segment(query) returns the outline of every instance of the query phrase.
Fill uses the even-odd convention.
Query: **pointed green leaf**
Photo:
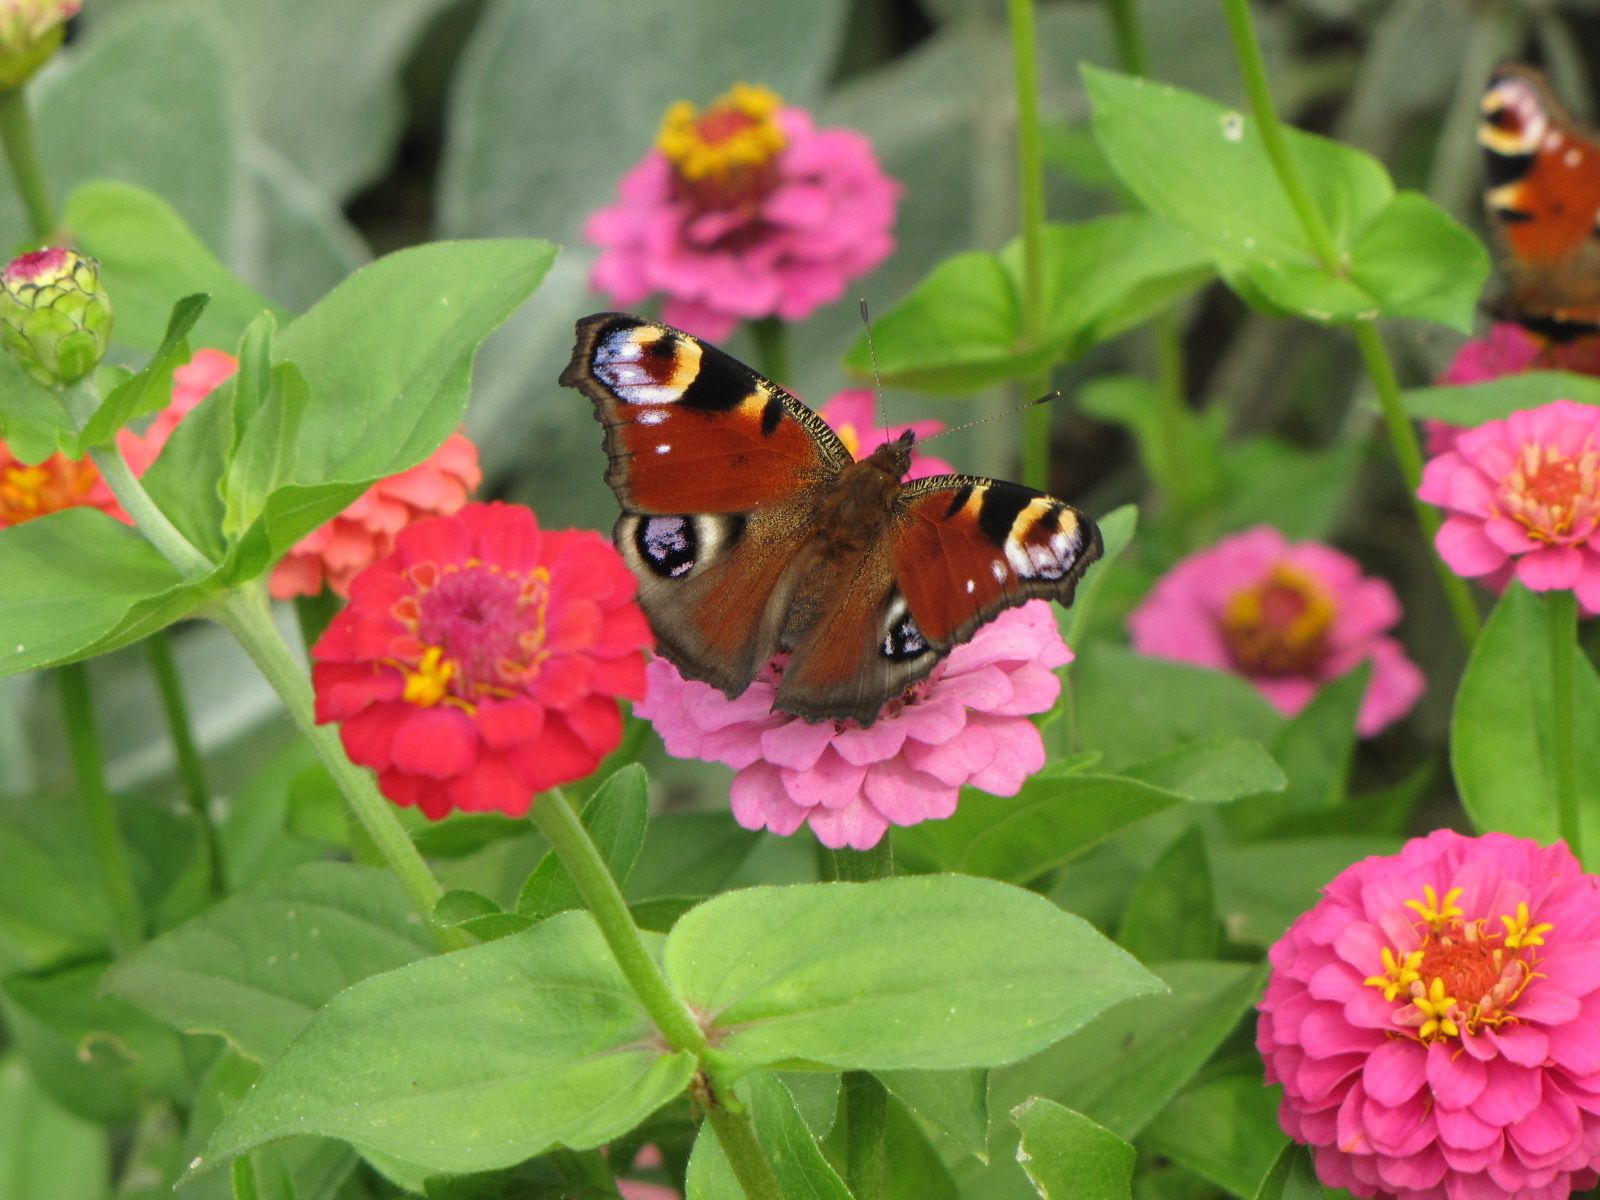
[[[79,442],[85,449],[109,443],[118,431],[131,420],[160,411],[171,402],[173,369],[189,358],[188,336],[209,303],[209,295],[197,294],[184,297],[173,307],[164,338],[146,366],[120,383],[110,391],[83,430]]]
[[[648,778],[643,768],[631,763],[612,774],[584,806],[581,817],[620,887],[625,887],[645,840],[648,822]],[[535,920],[584,905],[581,896],[555,854],[546,854],[523,886],[515,911]]]
[[[1191,826],[1162,852],[1136,888],[1123,917],[1117,939],[1124,948],[1146,963],[1214,957],[1221,946],[1221,933],[1204,839],[1199,829]]]
[[[1017,1158],[1042,1200],[1130,1200],[1136,1153],[1131,1145],[1083,1115],[1045,1098],[1033,1097],[1012,1111],[1012,1116],[1021,1134]]]

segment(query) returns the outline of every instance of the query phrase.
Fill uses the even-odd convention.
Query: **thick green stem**
[[[112,945],[121,954],[138,946],[144,939],[144,922],[125,847],[118,828],[114,802],[105,780],[102,750],[85,663],[70,663],[57,670],[64,721],[79,794],[89,825],[89,833],[110,908]]]
[[[1017,109],[1018,179],[1021,212],[1022,280],[1021,312],[1023,341],[1029,348],[1039,348],[1044,338],[1043,249],[1045,226],[1045,199],[1043,153],[1039,121],[1036,32],[1032,0],[1008,0],[1014,65],[1014,81]],[[1051,414],[1048,405],[1027,409],[1024,420],[1023,482],[1042,491],[1049,488]],[[1026,400],[1036,398],[1050,391],[1050,373],[1047,369],[1022,381]]]
[[[706,1037],[691,1012],[671,988],[655,959],[650,955],[618,885],[573,806],[559,789],[552,789],[533,802],[532,814],[536,824],[551,844],[577,888],[635,994],[673,1050],[701,1054],[707,1047]]]
[[[1107,0],[1110,13],[1120,66],[1127,73],[1139,76],[1148,76],[1148,57],[1136,0]]]
[[[55,234],[56,220],[48,186],[35,141],[31,116],[24,91],[21,87],[0,91],[0,142],[11,170],[13,180],[26,208],[33,237],[42,243],[47,241]]]
[[[749,327],[757,347],[758,363],[763,374],[772,381],[787,388],[792,386],[791,367],[786,323],[776,317],[767,317],[751,321]]]
[[[1422,454],[1415,430],[1404,409],[1398,382],[1391,360],[1376,327],[1371,322],[1360,322],[1352,330],[1367,369],[1377,391],[1390,440],[1420,527],[1431,548],[1441,524],[1438,512],[1417,496],[1422,470]],[[1469,649],[1476,641],[1481,625],[1477,608],[1466,582],[1452,571],[1438,554],[1432,553],[1430,557],[1464,642]]]
[[[748,1117],[735,1114],[717,1102],[707,1107],[707,1117],[728,1160],[748,1200],[785,1200],[772,1168],[758,1140]]]
[[[1577,641],[1577,610],[1575,594],[1569,590],[1550,590],[1543,594],[1548,623],[1552,693],[1552,730],[1559,827],[1572,853],[1583,860],[1577,771],[1575,662],[1579,651]]]
[[[1287,142],[1272,100],[1264,61],[1255,32],[1247,0],[1222,0],[1241,71],[1262,142],[1276,175],[1319,261],[1331,274],[1342,274],[1345,265],[1322,214],[1313,201],[1309,189],[1289,153]]]
[[[219,896],[226,892],[222,856],[217,831],[210,817],[210,793],[203,762],[192,731],[187,704],[168,631],[163,629],[149,636],[145,643],[174,749],[178,772],[187,805],[196,824],[207,887],[212,895]]]
[[[440,947],[447,951],[464,948],[473,943],[463,931],[435,926],[430,917],[441,894],[440,886],[388,802],[378,790],[371,774],[350,762],[334,729],[315,723],[313,690],[303,669],[291,653],[270,614],[264,591],[257,585],[245,585],[226,593],[212,613],[239,641],[285,705],[296,725],[309,741],[386,864],[393,871]]]

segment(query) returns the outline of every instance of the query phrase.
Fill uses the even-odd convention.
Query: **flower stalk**
[[[1549,634],[1552,695],[1552,734],[1559,828],[1571,852],[1581,863],[1583,856],[1577,770],[1575,658],[1580,652],[1577,642],[1577,603],[1575,593],[1567,589],[1552,589],[1543,594]]]
[[[110,934],[113,947],[120,955],[137,947],[144,939],[144,920],[123,840],[119,832],[114,802],[106,783],[102,748],[86,666],[80,661],[61,666],[56,672],[64,720],[79,793],[89,824],[90,840],[97,860],[110,909],[111,923]]]
[[[50,240],[56,225],[53,204],[35,139],[31,115],[23,87],[0,90],[0,142],[18,192],[24,203],[32,236],[41,242]]]
[[[223,858],[217,831],[210,815],[210,792],[203,761],[192,732],[188,708],[169,633],[164,629],[149,635],[145,644],[174,750],[178,775],[187,805],[196,824],[202,865],[208,891],[214,897],[226,893]]]
[[[379,793],[372,776],[349,760],[334,729],[315,723],[312,688],[302,667],[295,659],[272,619],[260,581],[224,592],[211,614],[235,636],[282,700],[299,730],[311,743],[344,798],[417,909],[440,947],[448,952],[472,945],[470,937],[459,929],[439,927],[432,922],[431,913],[443,891],[387,800]]]
[[[1263,57],[1246,0],[1221,0],[1265,153],[1316,257],[1328,274],[1342,277],[1347,265],[1289,150],[1287,140],[1272,99]],[[1421,481],[1422,456],[1416,433],[1405,413],[1392,361],[1372,321],[1357,321],[1351,328],[1365,365],[1378,394],[1389,436],[1420,526],[1431,545],[1440,519],[1415,496]],[[1434,554],[1434,566],[1465,644],[1470,648],[1476,640],[1481,624],[1468,587]]]
[[[1023,342],[1031,349],[1038,349],[1044,340],[1043,257],[1045,210],[1043,151],[1039,120],[1036,31],[1033,0],[1008,0],[1014,67],[1014,82],[1017,106],[1018,182],[1021,213]],[[1048,405],[1037,405],[1024,410],[1023,482],[1034,489],[1047,490],[1049,483],[1051,414]],[[1024,395],[1030,399],[1050,391],[1050,373],[1048,368],[1023,380]]]

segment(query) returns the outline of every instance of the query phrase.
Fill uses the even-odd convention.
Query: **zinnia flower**
[[[647,695],[634,711],[651,720],[670,754],[725,763],[737,771],[731,792],[733,814],[741,826],[788,835],[807,822],[824,846],[867,849],[877,844],[890,824],[909,825],[953,814],[961,786],[970,785],[996,795],[1011,796],[1046,762],[1041,736],[1029,717],[1053,707],[1061,687],[1055,669],[1072,660],[1047,601],[1036,601],[1002,612],[886,708],[869,729],[852,720],[812,723],[772,709],[782,660],[769,664],[745,693],[732,700],[706,683],[685,680],[670,663],[658,658],[649,663]]]
[[[1447,515],[1435,541],[1439,554],[1458,575],[1484,578],[1492,586],[1503,586],[1513,575],[1532,590],[1572,589],[1587,614],[1600,612],[1600,493],[1600,408],[1560,400],[1460,433],[1454,449],[1427,462],[1418,496],[1442,508]]]
[[[1474,838],[1444,829],[1408,843],[1397,856],[1368,858],[1345,869],[1270,951],[1272,973],[1261,1005],[1257,1039],[1269,1082],[1284,1085],[1279,1120],[1289,1136],[1312,1147],[1320,1180],[1363,1197],[1436,1200],[1497,1196],[1557,1200],[1595,1184],[1600,1142],[1600,887],[1567,849],[1494,833]]]
[[[894,249],[891,232],[900,186],[882,173],[867,139],[852,130],[815,128],[807,111],[786,105],[769,89],[738,84],[700,113],[686,100],[668,109],[654,148],[620,181],[617,202],[590,215],[584,235],[601,250],[590,279],[594,287],[627,308],[655,293],[664,294],[663,320],[703,337],[719,341],[741,320],[773,316],[794,321],[841,297],[848,282],[872,269]]]
[[[1360,734],[1369,737],[1409,712],[1425,687],[1422,673],[1387,632],[1400,621],[1401,608],[1391,586],[1381,579],[1364,577],[1356,560],[1320,542],[1289,543],[1278,529],[1260,525],[1179,560],[1128,617],[1133,647],[1141,653],[1241,673],[1279,710],[1290,715],[1299,712],[1326,683],[1371,660],[1373,671],[1356,723]]]
[[[35,465],[22,462],[0,441],[0,528],[16,525],[66,508],[83,506],[96,508],[127,524],[131,522],[92,461],[86,458],[74,461],[58,451]]]
[[[1467,385],[1536,370],[1561,370],[1600,377],[1600,337],[1588,336],[1556,342],[1546,340],[1514,323],[1499,321],[1485,338],[1468,341],[1462,346],[1437,382],[1443,385]],[[1433,457],[1453,449],[1461,428],[1436,420],[1423,420],[1427,455]]]
[[[347,596],[354,576],[393,549],[396,534],[409,524],[425,516],[448,515],[461,509],[482,479],[476,448],[464,434],[456,431],[425,461],[397,474],[377,481],[345,510],[297,542],[271,572],[268,589],[277,600],[319,593],[325,584],[339,596]],[[175,371],[172,403],[153,420],[145,436],[159,450],[183,417],[232,375],[238,364],[232,355],[216,349],[202,349]]]
[[[618,698],[644,695],[643,651],[652,638],[635,600],[635,580],[609,542],[589,531],[542,531],[528,509],[496,503],[469,505],[453,516],[423,519],[400,531],[393,551],[354,578],[348,604],[312,649],[317,721],[340,723],[341,739],[352,761],[375,768],[383,794],[436,820],[452,809],[525,814],[535,793],[588,775],[621,738]]]

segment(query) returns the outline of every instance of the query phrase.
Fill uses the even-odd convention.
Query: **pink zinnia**
[[[1141,653],[1236,672],[1248,678],[1282,713],[1297,714],[1325,684],[1370,660],[1372,675],[1356,724],[1362,736],[1371,736],[1409,712],[1424,689],[1424,676],[1388,631],[1400,621],[1401,609],[1392,587],[1381,579],[1365,577],[1355,559],[1319,542],[1290,543],[1275,527],[1258,526],[1190,555],[1173,566],[1128,618],[1134,648]]]
[[[1587,336],[1555,342],[1545,340],[1514,323],[1498,322],[1486,337],[1469,341],[1462,346],[1437,382],[1443,385],[1467,385],[1537,370],[1561,370],[1581,374],[1600,376],[1600,336]],[[1423,420],[1427,456],[1435,457],[1453,449],[1461,428],[1436,420]]]
[[[944,422],[933,419],[879,427],[875,395],[868,389],[847,389],[836,393],[818,413],[837,433],[857,462],[881,446],[897,440],[909,428],[916,437],[906,480],[954,473],[954,467],[942,459],[922,454],[915,448],[921,441],[944,431]]]
[[[325,584],[339,596],[348,596],[353,577],[373,562],[391,552],[398,532],[412,522],[428,516],[449,515],[461,509],[482,479],[475,446],[463,433],[455,432],[424,462],[373,484],[344,511],[297,542],[272,571],[268,589],[277,600],[319,593]],[[172,403],[154,418],[145,435],[153,451],[158,451],[184,417],[237,370],[237,360],[226,352],[208,348],[197,351],[188,363],[175,370]]]
[[[1455,448],[1427,462],[1418,495],[1447,513],[1435,543],[1442,558],[1460,576],[1485,578],[1491,586],[1503,586],[1513,575],[1532,590],[1572,589],[1587,614],[1600,612],[1600,451],[1600,408],[1560,400],[1460,433]]]
[[[614,548],[594,532],[541,530],[531,510],[499,503],[469,505],[453,516],[421,519],[399,533],[394,551],[355,577],[349,601],[312,649],[317,721],[337,723],[349,758],[374,769],[385,796],[437,820],[453,809],[523,815],[536,793],[588,775],[621,740],[618,698],[640,698],[645,686],[643,652],[652,639],[635,599],[636,581]]]
[[[627,308],[658,292],[664,295],[663,320],[713,341],[726,337],[739,321],[771,316],[794,321],[841,297],[848,282],[877,266],[894,249],[891,233],[900,186],[883,173],[866,138],[850,129],[816,129],[807,111],[785,105],[768,89],[739,84],[702,111],[682,100],[668,110],[654,148],[620,181],[617,202],[590,215],[584,235],[601,250],[590,279],[594,287]]]
[[[1345,869],[1268,953],[1273,971],[1261,1004],[1257,1038],[1269,1082],[1284,1085],[1279,1120],[1290,1137],[1312,1147],[1320,1180],[1363,1197],[1438,1200],[1499,1196],[1557,1200],[1595,1183],[1600,1143],[1600,885],[1565,848],[1493,833],[1473,838],[1442,830],[1408,843],[1397,856],[1368,858]]]
[[[672,665],[659,657],[649,664],[647,695],[634,712],[651,720],[670,754],[724,763],[737,770],[731,792],[733,814],[741,826],[789,835],[807,822],[824,846],[867,849],[877,844],[890,824],[909,825],[953,814],[962,785],[1009,797],[1046,762],[1042,739],[1030,716],[1052,708],[1062,686],[1055,669],[1072,660],[1047,601],[1035,601],[1001,613],[937,665],[930,675],[890,702],[869,729],[852,720],[812,723],[772,709],[780,663],[770,664],[743,695],[731,700],[706,683],[685,680]]]

